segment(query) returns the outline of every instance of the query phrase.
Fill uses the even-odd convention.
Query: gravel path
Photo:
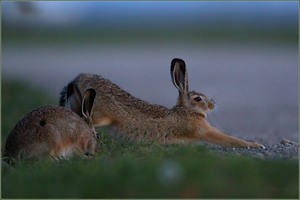
[[[244,156],[248,156],[260,159],[284,159],[297,160],[298,158],[299,145],[297,143],[284,139],[280,142],[280,143],[267,146],[266,147],[265,149],[258,149],[250,148],[252,149],[242,148],[226,148],[215,145],[207,144],[205,144],[206,147],[213,152],[222,155],[231,155]]]

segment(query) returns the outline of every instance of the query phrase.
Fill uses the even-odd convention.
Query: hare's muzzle
[[[215,106],[215,102],[212,98],[208,103],[208,107],[211,111]]]

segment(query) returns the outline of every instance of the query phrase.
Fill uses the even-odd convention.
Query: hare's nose
[[[215,103],[214,99],[211,99],[210,102],[212,102],[215,106],[216,101]]]
[[[208,107],[211,111],[215,106],[215,102],[216,101],[212,100],[208,102]]]

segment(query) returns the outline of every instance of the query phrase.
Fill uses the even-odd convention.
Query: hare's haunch
[[[78,88],[81,93],[89,88],[93,88],[96,92],[96,96],[94,104],[94,112],[92,116],[93,125],[97,127],[104,126],[111,126],[119,133],[136,140],[154,140],[162,144],[179,143],[186,143],[200,141],[204,141],[225,146],[238,147],[263,147],[263,145],[242,140],[225,134],[213,127],[207,122],[206,117],[207,113],[214,108],[215,102],[203,94],[193,91],[189,91],[188,84],[188,76],[185,63],[183,60],[176,58],[171,61],[171,74],[172,82],[179,92],[177,103],[172,109],[159,105],[154,105],[134,97],[109,80],[98,75],[86,74],[80,74],[61,91],[60,105],[67,107],[80,115],[81,114],[80,107],[81,103],[76,98],[73,88]]]
[[[95,95],[95,91],[91,89],[86,90],[82,99],[81,94],[77,94],[78,89],[74,89],[74,94],[82,104],[81,108],[82,114],[84,119],[80,118],[77,114],[61,106],[45,106],[39,107],[26,114],[15,126],[7,138],[3,156],[6,161],[13,162],[20,159],[38,159],[42,157],[48,156],[54,159],[67,159],[76,155],[83,155],[81,154],[91,155],[95,154],[97,143],[96,137],[97,135],[91,121],[92,108]]]

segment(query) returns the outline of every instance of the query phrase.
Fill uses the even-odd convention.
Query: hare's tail
[[[62,89],[61,94],[60,92],[60,96],[59,105],[61,106],[65,106],[67,102],[67,97],[69,92],[68,89],[71,88],[69,87],[73,85],[73,82],[70,83]]]
[[[61,106],[65,106],[67,98],[67,86],[65,86],[62,90],[60,94],[59,105]]]

